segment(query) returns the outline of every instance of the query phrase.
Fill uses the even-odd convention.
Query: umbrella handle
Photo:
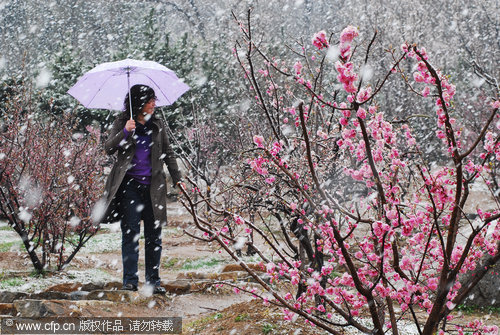
[[[127,70],[127,76],[128,90],[129,96],[128,94],[129,100],[130,117],[131,121],[133,119],[132,106],[131,98],[130,81],[130,67],[128,67]]]

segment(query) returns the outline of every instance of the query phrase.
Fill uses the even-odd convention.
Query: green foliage
[[[0,243],[0,252],[7,252],[11,250],[12,248],[12,247],[16,246],[16,249],[19,249],[23,247],[23,246],[22,242],[18,241],[8,241],[10,242],[6,242]]]
[[[20,79],[13,78],[8,78],[0,83],[0,117],[4,117],[6,112],[6,106],[8,101],[16,92],[16,87],[20,86],[22,84]]]
[[[20,278],[16,277],[14,277],[0,281],[0,288],[15,287],[20,286],[24,284],[24,280]]]
[[[87,126],[93,124],[102,125],[109,112],[101,110],[89,110],[84,107],[75,99],[66,92],[77,82],[79,77],[92,68],[93,64],[86,64],[81,57],[82,51],[81,49],[73,47],[68,40],[63,40],[59,44],[55,53],[50,55],[47,61],[47,68],[52,78],[46,87],[42,88],[39,98],[38,109],[50,115],[60,117],[65,113],[74,113],[79,120],[78,130],[81,131]]]
[[[183,326],[183,334],[186,329],[193,330],[197,331],[195,332],[200,332],[203,330],[215,320],[221,319],[223,317],[223,313],[218,312],[213,315],[211,315],[195,320],[184,325]]]
[[[212,267],[224,262],[224,260],[215,258],[208,258],[210,259],[206,259],[190,260],[191,259],[186,260],[182,267],[183,270],[192,270],[201,268]]]
[[[32,278],[44,278],[51,272],[45,269],[40,270],[42,271],[35,270],[31,271],[30,276]]]
[[[475,305],[461,304],[456,307],[456,310],[468,315],[474,314],[477,313],[500,314],[500,307],[488,306],[479,306]]]
[[[239,322],[244,321],[248,319],[249,319],[249,315],[247,313],[243,313],[241,314],[237,316],[236,315],[235,322]]]
[[[264,334],[268,334],[272,332],[274,330],[275,326],[271,324],[267,323],[265,323],[262,327],[262,333]]]
[[[165,262],[163,263],[163,267],[167,269],[171,269],[172,268],[179,263],[179,258],[175,257],[169,258],[171,257],[167,258]]]

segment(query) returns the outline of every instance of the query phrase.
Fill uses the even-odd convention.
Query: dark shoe
[[[133,291],[137,291],[138,289],[136,285],[129,283],[127,284],[126,284],[122,286],[122,290]]]
[[[166,293],[166,289],[163,287],[158,285],[154,287],[153,294],[165,295]]]

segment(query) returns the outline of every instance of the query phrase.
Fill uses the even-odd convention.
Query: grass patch
[[[98,234],[89,239],[87,243],[82,247],[82,252],[95,253],[101,253],[112,252],[121,250],[121,243],[122,239],[121,236],[121,232],[117,233],[112,233]]]
[[[176,265],[180,264],[180,259],[176,257],[171,257],[173,258],[168,257],[164,263],[163,262],[163,267],[167,269],[171,269],[175,267]]]
[[[212,315],[199,319],[196,320],[186,324],[187,325],[183,326],[183,331],[192,329],[196,331],[196,332],[200,332],[203,330],[215,320],[219,320],[223,317],[222,313],[219,312]]]
[[[267,323],[265,323],[262,327],[262,333],[264,334],[268,334],[274,330],[275,326],[271,324]]]
[[[476,313],[477,313],[500,314],[500,307],[496,307],[492,306],[482,307],[475,305],[463,305],[463,304],[457,306],[456,310],[468,315],[470,315]]]
[[[8,241],[10,242],[5,242],[0,244],[0,252],[9,252],[13,246],[17,246],[17,249],[21,249],[23,246],[22,242],[18,241]]]
[[[15,287],[23,285],[25,282],[24,280],[20,278],[14,277],[15,278],[11,278],[0,281],[0,288]]]
[[[185,261],[182,267],[182,270],[194,270],[198,269],[203,268],[213,267],[225,262],[225,260],[216,258],[202,258],[204,259],[191,260],[189,259]]]
[[[340,276],[344,275],[336,271],[332,271],[329,276],[332,279],[334,279],[338,277],[342,277]]]
[[[177,227],[170,227],[162,229],[162,237],[165,238],[166,238],[179,235],[183,233],[183,231],[181,228]]]
[[[249,319],[249,315],[246,313],[242,313],[244,314],[241,314],[237,316],[236,315],[235,322],[239,322],[244,321],[248,319]]]
[[[40,271],[35,270],[31,271],[30,276],[30,277],[40,279],[40,278],[44,278],[51,272],[46,269],[44,269]]]
[[[1,225],[0,227],[0,231],[14,231],[14,230],[11,226],[7,225]]]

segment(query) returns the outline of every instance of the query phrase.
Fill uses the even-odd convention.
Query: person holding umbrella
[[[162,247],[161,240],[161,227],[167,223],[166,203],[167,185],[163,167],[165,163],[175,185],[185,189],[177,164],[175,155],[170,145],[164,122],[154,115],[155,106],[163,106],[170,105],[190,88],[174,74],[173,70],[155,62],[126,59],[120,61],[103,63],[84,74],[68,92],[86,107],[91,108],[118,110],[123,111],[114,121],[108,138],[105,143],[105,149],[108,155],[117,155],[107,180],[103,197],[94,207],[92,219],[95,223],[108,223],[120,221],[122,234],[123,289],[134,291],[138,290],[138,265],[140,221],[144,221],[145,249],[145,274],[146,284],[151,286],[153,294],[166,294],[165,289],[161,285],[159,271]]]
[[[161,227],[166,224],[166,177],[162,167],[164,162],[167,166],[174,184],[183,186],[175,156],[168,139],[164,123],[154,115],[156,96],[154,90],[148,86],[139,84],[132,86],[124,101],[124,111],[114,122],[109,137],[105,143],[105,149],[108,155],[114,155],[117,151],[117,157],[106,183],[105,192],[109,197],[113,197],[108,208],[108,217],[115,218],[110,221],[121,219],[122,242],[123,280],[122,289],[136,291],[138,286],[138,267],[140,220],[144,221],[145,253],[145,274],[146,284],[153,286],[153,294],[165,294],[165,290],[161,285],[159,274],[160,261],[162,248],[161,239]],[[130,112],[134,118],[130,120]]]

